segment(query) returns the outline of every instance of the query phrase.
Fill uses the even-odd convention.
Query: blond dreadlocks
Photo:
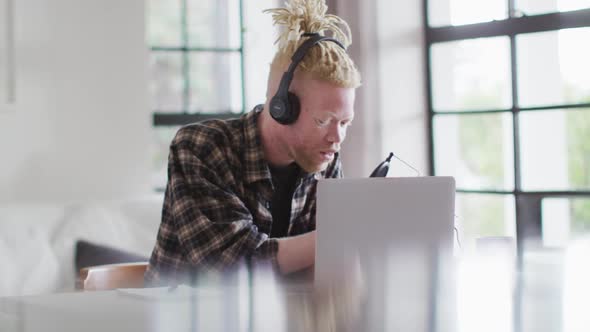
[[[324,0],[288,0],[283,8],[266,9],[264,13],[271,13],[275,25],[283,28],[277,40],[278,50],[271,64],[271,72],[283,72],[291,62],[291,57],[295,51],[308,37],[301,36],[305,33],[318,33],[323,36],[327,32],[331,33],[331,37],[339,41],[346,49],[351,43],[351,35],[349,25],[338,16],[327,14],[327,6]],[[310,74],[312,78],[329,82],[343,88],[357,88],[360,84],[360,74],[349,55],[335,43],[327,42],[322,42],[310,50],[298,66],[296,72],[304,72]]]

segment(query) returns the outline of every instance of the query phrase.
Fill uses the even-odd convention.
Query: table
[[[468,255],[443,264],[451,273],[437,283],[435,289],[429,288],[426,276],[411,272],[420,271],[419,262],[409,255],[401,255],[379,263],[379,274],[349,274],[330,285],[315,285],[303,283],[283,283],[271,274],[241,275],[232,282],[212,282],[192,288],[181,286],[171,293],[164,289],[119,290],[99,292],[82,292],[6,298],[0,298],[0,332],[65,331],[324,331],[489,331],[526,332],[530,331],[573,332],[590,330],[590,315],[587,310],[590,299],[590,263],[588,246],[578,250],[540,250],[524,253],[520,269],[514,269],[514,259],[510,257]],[[384,284],[375,279],[375,275],[380,275]],[[372,265],[368,262],[361,262],[364,267]],[[372,284],[382,285],[376,289]],[[433,289],[435,297],[429,296]]]

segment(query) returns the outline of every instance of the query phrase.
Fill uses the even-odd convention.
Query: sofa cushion
[[[16,203],[0,205],[0,296],[11,296],[42,293],[58,287],[60,270],[58,257],[52,249],[51,238],[55,230],[63,224],[64,216],[64,207],[59,205],[39,203],[33,204]]]
[[[120,251],[126,255],[121,256],[117,253],[117,259],[139,258],[143,260],[150,255],[156,240],[164,195],[158,194],[127,199],[103,201],[90,201],[61,204],[29,203],[7,204],[0,205],[0,291],[0,297],[52,293],[58,291],[74,291],[76,273],[80,270],[76,264],[101,263],[108,258],[109,262],[113,256],[105,254],[102,247]],[[76,257],[77,241],[85,241],[91,245],[84,247],[84,256]]]
[[[81,240],[76,242],[75,253],[75,269],[79,272],[81,268],[99,265],[120,263],[139,262],[144,262],[148,261],[148,257],[112,247],[89,242],[87,241]]]

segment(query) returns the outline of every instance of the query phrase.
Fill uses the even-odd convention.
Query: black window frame
[[[238,47],[212,47],[190,46],[188,28],[188,14],[187,12],[188,0],[176,0],[180,2],[180,12],[181,22],[179,32],[181,35],[181,45],[176,47],[156,45],[148,45],[151,55],[155,52],[159,52],[182,55],[182,74],[183,82],[182,109],[176,110],[166,110],[158,109],[152,110],[152,129],[181,126],[210,119],[226,119],[235,118],[246,112],[247,99],[245,81],[245,56],[244,37],[245,33],[244,20],[244,0],[238,0],[239,12],[239,43]],[[196,53],[204,53],[227,54],[238,53],[240,57],[240,67],[241,107],[238,111],[230,109],[204,113],[192,112],[189,109],[191,87],[190,80],[191,75],[190,70],[190,55]],[[157,185],[153,188],[155,192],[164,192],[165,188]]]
[[[182,2],[180,7],[181,13],[181,24],[180,29],[182,45],[177,47],[167,47],[155,45],[150,45],[150,53],[159,52],[180,53],[182,57],[183,92],[182,101],[183,106],[181,110],[153,110],[152,119],[152,124],[154,128],[160,127],[179,126],[210,119],[225,119],[234,118],[240,114],[245,112],[246,106],[245,66],[244,55],[244,15],[243,0],[238,0],[239,10],[239,22],[240,36],[239,47],[235,48],[227,47],[193,47],[189,46],[187,9],[187,0],[178,0]],[[190,112],[188,107],[191,88],[190,83],[190,64],[189,55],[192,53],[202,53],[209,52],[224,54],[239,53],[240,57],[240,69],[241,91],[242,98],[241,105],[241,109],[239,113],[233,112],[233,110],[220,110],[210,113],[206,113]]]
[[[521,169],[519,132],[520,134],[519,114],[523,112],[551,110],[559,109],[565,111],[586,108],[590,108],[590,103],[584,103],[530,107],[519,107],[518,100],[516,44],[516,36],[527,33],[554,31],[564,29],[590,27],[590,8],[566,12],[557,12],[526,16],[515,7],[515,0],[507,0],[509,13],[507,19],[465,25],[433,27],[429,25],[429,16],[428,5],[430,0],[423,0],[423,19],[425,50],[425,78],[428,118],[429,161],[428,170],[430,175],[436,175],[435,154],[436,145],[433,126],[435,117],[441,115],[459,115],[501,113],[511,113],[513,122],[514,166],[514,189],[509,191],[495,190],[474,190],[458,188],[457,193],[511,195],[515,199],[517,250],[520,263],[525,245],[538,245],[538,241],[542,238],[542,216],[541,207],[543,198],[560,197],[568,198],[581,197],[590,198],[590,191],[584,190],[552,191],[531,191],[523,190],[521,182]],[[499,36],[510,37],[510,53],[512,100],[512,107],[508,109],[498,109],[455,111],[435,111],[433,105],[431,61],[431,47],[438,43]]]

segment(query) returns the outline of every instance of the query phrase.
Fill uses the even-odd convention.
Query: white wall
[[[16,9],[17,104],[11,108],[0,105],[0,202],[13,201],[63,201],[108,198],[150,192],[148,148],[151,121],[147,98],[147,51],[144,34],[144,1],[86,0],[17,0]]]
[[[427,174],[428,162],[427,117],[424,75],[424,51],[422,19],[422,6],[420,1],[395,1],[381,0],[377,1],[333,0],[327,2],[330,6],[329,13],[335,12],[349,23],[353,34],[353,43],[349,51],[359,68],[363,78],[363,84],[357,92],[356,111],[354,125],[350,128],[347,140],[343,146],[343,160],[345,177],[366,177],[390,152],[394,152],[423,173]],[[415,172],[394,159],[389,176],[415,176]]]
[[[278,30],[274,27],[271,14],[262,12],[266,9],[278,7],[283,5],[283,1],[273,0],[244,0],[244,24],[246,29],[244,36],[244,48],[246,96],[246,111],[249,111],[258,104],[264,103],[266,99],[267,80],[270,69],[270,64],[276,51],[276,45],[274,44],[278,36]]]
[[[361,73],[362,85],[356,92],[355,113],[353,124],[348,131],[346,140],[342,146],[342,153],[343,171],[345,177],[367,177],[375,166],[381,161],[381,148],[382,144],[381,135],[381,107],[378,99],[380,90],[378,73],[380,69],[377,51],[379,47],[377,39],[375,16],[376,7],[373,1],[339,0],[327,1],[329,6],[328,13],[333,13],[344,19],[350,25],[352,36],[352,43],[348,51]]]
[[[393,152],[417,169],[425,176],[428,172],[428,130],[427,125],[428,117],[426,101],[423,26],[422,1],[396,1],[378,0],[377,5],[377,13],[380,67],[379,74],[381,90],[380,100],[382,125],[382,154]],[[415,172],[398,161],[394,161],[390,172],[391,176],[416,176]]]

